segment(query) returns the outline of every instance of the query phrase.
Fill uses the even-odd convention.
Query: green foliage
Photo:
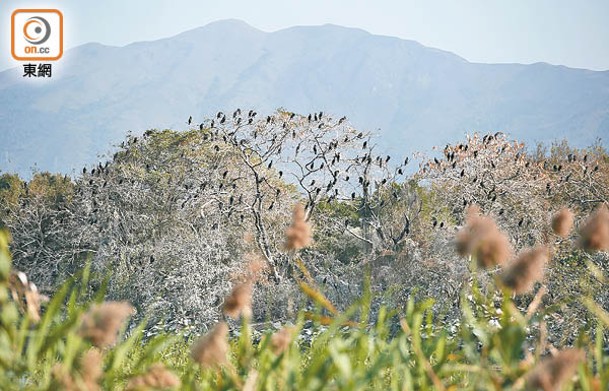
[[[448,329],[434,316],[432,299],[417,303],[411,296],[402,312],[381,306],[372,318],[372,294],[368,283],[361,298],[344,312],[338,312],[318,289],[303,282],[303,289],[316,308],[325,308],[328,312],[300,312],[289,340],[278,349],[271,331],[264,332],[261,338],[254,338],[254,330],[246,318],[234,328],[230,340],[229,361],[222,366],[201,367],[189,358],[189,346],[192,342],[173,335],[161,335],[148,339],[143,337],[144,324],[134,327],[112,347],[96,351],[101,358],[99,362],[91,361],[91,343],[79,333],[83,316],[91,307],[91,302],[85,299],[90,275],[88,268],[62,285],[46,306],[39,321],[22,311],[11,281],[11,257],[8,251],[8,236],[3,233],[0,238],[0,389],[48,390],[53,389],[124,389],[133,378],[147,373],[154,364],[161,362],[180,378],[180,390],[367,390],[374,389],[397,390],[411,389],[430,390],[523,390],[546,348],[544,337],[534,333],[554,307],[518,309],[510,293],[492,289],[486,295],[475,279],[462,293],[460,322],[455,330]],[[582,300],[596,321],[581,330],[575,341],[576,346],[588,352],[587,358],[579,365],[577,378],[566,382],[579,389],[590,390],[608,389],[609,381],[609,356],[603,348],[602,335],[609,326],[609,314],[588,297]],[[103,301],[103,289],[93,297],[93,302]],[[93,377],[91,367],[97,363],[100,373]],[[604,279],[601,271],[594,269],[592,274]],[[391,328],[397,318],[400,326],[397,331]]]

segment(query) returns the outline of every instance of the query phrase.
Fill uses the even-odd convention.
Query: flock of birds
[[[190,126],[196,126],[203,134],[203,141],[212,143],[212,149],[217,155],[222,149],[221,144],[231,144],[243,150],[252,148],[258,140],[262,144],[266,143],[266,149],[260,150],[261,164],[257,165],[256,185],[264,186],[272,196],[263,207],[270,212],[276,207],[283,190],[271,177],[284,178],[284,173],[290,172],[307,196],[307,209],[312,209],[323,200],[330,202],[337,201],[355,202],[359,207],[383,208],[388,200],[382,197],[374,197],[375,191],[370,192],[371,184],[375,184],[377,190],[396,181],[398,177],[404,175],[409,159],[398,162],[392,170],[388,169],[392,157],[388,155],[375,155],[368,135],[362,132],[351,133],[322,142],[303,143],[292,142],[284,135],[292,133],[292,139],[297,139],[295,127],[320,130],[343,124],[346,120],[345,116],[333,122],[321,112],[313,113],[304,116],[288,113],[283,116],[268,116],[257,122],[258,113],[252,109],[245,113],[238,109],[228,115],[219,111],[213,119],[195,125],[192,115],[185,122]],[[502,169],[501,165],[509,164],[505,159],[489,157],[489,151],[493,152],[495,157],[500,156],[509,146],[501,132],[483,136],[480,145],[472,146],[466,143],[445,147],[442,158],[435,157],[422,166],[422,172],[438,172],[444,175],[448,170],[457,171],[457,179],[475,184],[485,191],[488,200],[495,202],[501,195],[482,171],[470,173],[469,159],[478,160],[483,157],[488,164],[487,170]],[[183,209],[190,200],[198,197],[197,193],[214,188],[217,195],[224,195],[225,199],[218,198],[219,207],[230,217],[237,205],[243,205],[247,197],[237,193],[237,178],[231,178],[232,169],[224,169],[218,176],[216,185],[210,177],[202,181],[197,191],[193,185],[185,190],[191,195],[182,199],[175,195],[173,201],[179,200]],[[542,168],[557,173],[565,172],[562,180],[569,181],[574,172],[566,168],[576,162],[582,163],[584,172],[595,172],[599,170],[598,164],[589,165],[589,157],[569,153],[564,163],[543,161]],[[105,188],[108,184],[111,162],[100,163],[91,169],[84,167],[82,173],[89,186]],[[114,154],[113,162],[117,163],[129,154],[129,149],[139,143],[138,137],[133,137],[126,143],[121,144],[122,150]],[[284,161],[280,164],[282,152],[291,153],[291,162],[299,162],[302,169],[298,174]],[[513,156],[515,162],[523,162],[517,170],[528,169],[533,159],[526,159],[522,151]],[[444,228],[447,222],[432,216],[431,228]],[[125,182],[135,185],[136,179],[121,177],[117,182],[120,186]],[[373,179],[369,175],[373,166],[384,176]],[[463,198],[463,209],[477,200]],[[400,197],[399,192],[394,189],[390,192],[397,202]],[[354,188],[345,193],[346,187],[340,185],[339,181]],[[155,169],[150,163],[146,163],[146,172]],[[155,131],[146,131],[143,139],[150,137]],[[552,182],[547,182],[548,195],[552,189]],[[107,177],[100,183],[96,182],[95,177]],[[526,220],[521,217],[517,226],[522,226]],[[264,125],[275,127],[265,133]],[[245,219],[244,213],[239,212],[240,222]],[[358,154],[355,141],[360,141]],[[95,188],[91,194],[93,198],[96,193]],[[504,214],[503,208],[498,214]],[[297,120],[297,125],[290,123]]]

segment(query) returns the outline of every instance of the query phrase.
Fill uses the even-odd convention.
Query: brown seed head
[[[256,389],[256,385],[259,375],[259,374],[255,369],[251,369],[245,382],[243,386],[242,391],[253,391]]]
[[[77,370],[72,373],[63,365],[58,363],[53,366],[52,371],[52,376],[56,387],[61,385],[60,389],[67,391],[99,391],[101,388],[98,383],[103,374],[103,355],[98,349],[91,349],[83,354],[79,362]]]
[[[575,373],[577,369],[577,365],[581,362],[585,360],[585,352],[580,349],[567,349],[559,352],[554,356],[541,361],[528,375],[526,381],[528,388],[534,390],[541,389],[545,391],[553,391],[560,390],[564,382],[570,379]]]
[[[287,326],[281,329],[273,334],[270,341],[271,347],[274,353],[274,354],[278,355],[284,352],[289,346],[292,340],[295,329],[296,328]]]
[[[212,331],[198,340],[191,348],[191,356],[194,361],[205,367],[210,367],[227,363],[227,356],[229,349],[227,337],[228,335],[228,326],[225,322],[221,322],[216,325]]]
[[[128,382],[126,390],[140,390],[163,389],[171,389],[180,387],[181,383],[180,379],[170,371],[165,368],[163,364],[159,363],[154,363],[146,373],[133,378]]]
[[[41,303],[49,299],[45,296],[40,294],[35,284],[29,281],[25,273],[18,271],[11,271],[9,279],[9,287],[13,300],[18,304],[21,311],[27,313],[31,320],[36,324],[40,319],[40,307]]]
[[[234,286],[230,295],[225,298],[223,311],[226,315],[236,319],[241,315],[245,317],[250,317],[252,313],[251,305],[252,297],[252,291],[253,285],[251,281],[247,281]]]
[[[103,354],[97,349],[90,349],[85,353],[81,359],[81,368],[82,378],[87,390],[100,390],[98,383],[103,374]]]
[[[535,283],[543,278],[545,265],[549,260],[549,250],[545,247],[538,247],[522,251],[516,259],[506,266],[500,275],[501,284],[511,289],[517,294],[523,294],[529,292],[533,287]]]
[[[467,212],[466,225],[456,234],[456,247],[457,251],[461,256],[472,255],[476,260],[479,267],[486,268],[502,264],[511,256],[511,248],[507,237],[497,226],[494,220],[487,216],[479,216],[479,207],[475,206],[469,208]]]
[[[588,219],[580,229],[581,241],[580,240],[581,247],[588,251],[609,251],[609,212],[605,205],[601,205]]]
[[[310,245],[312,239],[311,238],[312,230],[310,224],[305,219],[305,212],[304,208],[300,203],[294,207],[292,225],[286,230],[286,248],[289,250],[298,250],[306,247]]]
[[[551,224],[553,232],[560,237],[565,238],[569,235],[573,226],[574,220],[574,215],[572,211],[567,208],[563,208],[553,216]]]
[[[120,328],[128,317],[133,313],[133,308],[128,302],[105,302],[101,304],[96,304],[91,307],[88,312],[84,315],[79,332],[82,337],[90,340],[93,345],[101,348],[113,345],[116,341],[117,335]]]

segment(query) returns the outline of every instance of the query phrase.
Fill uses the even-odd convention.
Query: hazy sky
[[[540,61],[569,66],[609,71],[609,0],[392,0],[282,0],[214,0],[162,0],[36,1],[0,0],[0,51],[0,70],[15,65],[10,56],[10,15],[15,8],[58,8],[64,12],[67,48],[93,41],[111,45],[124,45],[135,41],[150,40],[166,37],[222,19],[237,18],[267,32],[296,25],[316,25],[328,23],[361,28],[373,33],[416,40],[425,45],[451,51],[471,61],[480,62],[510,62],[531,63]]]

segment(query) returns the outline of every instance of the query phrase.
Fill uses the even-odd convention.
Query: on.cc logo
[[[17,9],[12,13],[11,26],[11,48],[13,58],[18,61],[52,61],[60,59],[63,54],[63,15],[58,9]]]

